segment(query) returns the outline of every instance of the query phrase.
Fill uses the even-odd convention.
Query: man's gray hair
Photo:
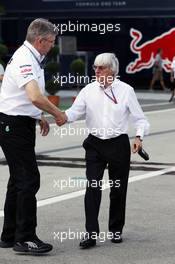
[[[117,76],[119,71],[119,62],[117,58],[114,53],[104,53],[97,55],[95,59],[94,64],[96,66],[105,66],[110,68],[114,74],[114,76]]]
[[[51,35],[56,36],[57,34],[57,30],[55,28],[54,24],[53,24],[49,21],[47,19],[39,18],[38,18],[31,22],[31,23],[28,28],[26,36],[26,40],[30,42],[31,43],[33,43],[37,37],[40,37],[45,38],[49,36],[47,35]]]

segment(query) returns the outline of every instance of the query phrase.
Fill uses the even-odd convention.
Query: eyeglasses
[[[55,43],[55,39],[51,40],[47,38],[43,38],[43,40],[44,40],[50,43],[50,44],[54,44]]]
[[[94,65],[92,66],[94,71],[98,69],[97,68],[102,71],[106,69],[108,67],[106,66],[98,66]]]

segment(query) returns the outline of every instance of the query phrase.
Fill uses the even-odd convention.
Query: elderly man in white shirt
[[[130,164],[130,145],[127,133],[129,116],[131,116],[136,129],[136,136],[132,145],[132,152],[136,154],[142,146],[142,142],[144,135],[149,133],[149,124],[138,102],[134,91],[132,87],[116,78],[118,74],[119,68],[118,60],[113,53],[104,53],[99,55],[95,58],[94,67],[96,77],[96,81],[89,84],[83,89],[80,92],[71,108],[65,111],[68,122],[72,122],[85,115],[86,124],[90,132],[89,136],[84,141],[83,146],[86,152],[86,169],[87,185],[85,197],[86,234],[80,242],[80,248],[88,248],[96,245],[96,239],[100,232],[98,218],[101,199],[101,190],[100,185],[106,166],[108,165],[110,188],[109,230],[112,243],[118,243],[122,242],[122,231],[125,221],[125,211],[127,188]],[[96,184],[94,187],[94,180]]]

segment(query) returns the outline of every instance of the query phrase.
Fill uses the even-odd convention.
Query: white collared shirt
[[[0,101],[0,112],[9,115],[22,115],[29,116],[33,118],[40,119],[42,111],[33,105],[32,103],[28,98],[25,89],[25,85],[32,80],[36,80],[38,84],[40,90],[43,95],[45,91],[44,70],[40,68],[40,63],[43,58],[35,48],[26,40],[23,45],[16,51],[7,65],[4,76],[1,88]]]
[[[73,104],[66,112],[68,118],[68,122],[72,122],[80,118],[85,115],[86,123],[88,129],[90,133],[99,138],[103,139],[107,139],[111,138],[116,137],[122,134],[127,134],[129,117],[131,115],[134,124],[136,129],[136,136],[140,136],[142,138],[149,133],[149,124],[139,104],[137,99],[133,88],[127,84],[117,79],[115,79],[111,86],[106,88],[105,91],[107,93],[111,96],[111,87],[115,97],[117,101],[116,105],[104,92],[104,89],[100,87],[100,84],[96,81],[87,85],[81,90]]]
[[[171,64],[171,68],[173,71],[173,76],[175,80],[175,58],[173,58],[173,60]]]

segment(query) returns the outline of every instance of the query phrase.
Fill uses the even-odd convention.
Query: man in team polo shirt
[[[6,248],[11,247],[17,252],[44,253],[52,250],[52,245],[43,242],[37,237],[36,232],[37,219],[36,214],[37,209],[35,196],[40,186],[40,176],[37,165],[34,147],[35,147],[35,128],[36,122],[38,119],[42,136],[46,136],[49,131],[49,125],[41,111],[46,111],[54,117],[57,124],[62,124],[66,121],[64,114],[59,111],[44,95],[45,90],[44,73],[41,63],[45,56],[50,50],[54,46],[55,38],[57,34],[52,23],[44,19],[35,19],[29,26],[27,32],[26,39],[22,46],[14,53],[7,66],[5,71],[3,83],[1,88],[0,103],[0,144],[5,156],[9,167],[10,175],[4,209],[4,223],[1,236],[0,247]]]

